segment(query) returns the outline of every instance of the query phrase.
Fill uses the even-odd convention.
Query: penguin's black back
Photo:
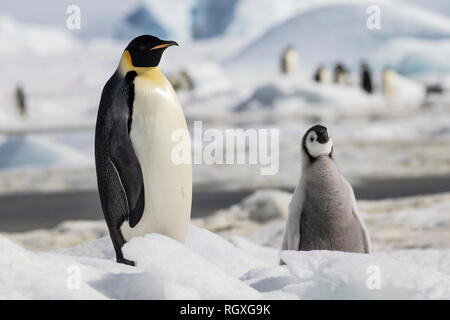
[[[372,85],[372,81],[370,72],[368,69],[364,69],[362,72],[361,76],[362,76],[362,89],[368,93],[372,93],[373,90]]]
[[[104,215],[117,253],[124,241],[119,229],[122,223],[127,219],[132,227],[139,221],[144,209],[144,191],[142,171],[137,157],[134,151],[129,135],[131,125],[132,111],[134,96],[134,86],[133,81],[136,74],[133,70],[123,78],[117,70],[104,86],[99,106],[95,136],[95,155],[98,189]]]
[[[95,136],[95,157],[98,189],[102,207],[108,226],[118,226],[125,220],[126,216],[125,206],[123,202],[120,186],[114,182],[115,174],[114,169],[108,160],[110,152],[109,137],[114,125],[114,120],[129,111],[123,109],[123,102],[127,101],[129,89],[122,80],[117,71],[108,81],[105,85],[103,89],[97,117]]]

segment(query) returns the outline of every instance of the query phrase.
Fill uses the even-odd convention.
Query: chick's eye
[[[310,141],[313,142],[314,140],[313,136],[312,138],[311,136]]]

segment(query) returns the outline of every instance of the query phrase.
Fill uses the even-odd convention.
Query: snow
[[[290,193],[276,190],[266,189],[259,190],[242,200],[242,209],[249,212],[249,220],[259,222],[265,222],[277,218],[287,218],[288,214],[288,204],[292,196]]]
[[[405,2],[419,6],[436,12],[448,16],[450,16],[450,3],[446,0],[429,0],[425,1],[421,0],[402,0]]]
[[[87,167],[92,166],[92,160],[86,156],[72,148],[62,145],[41,137],[11,136],[0,144],[0,170],[15,168],[13,169],[22,169],[28,167],[38,168],[59,167]]]
[[[75,248],[46,252],[32,252],[22,248],[3,237],[0,237],[0,248],[2,252],[0,263],[0,298],[5,299],[262,299],[407,299],[450,299],[450,250],[403,250],[386,253],[381,252],[370,255],[323,251],[300,252],[288,251],[281,252],[281,257],[287,265],[278,265],[278,250],[263,247],[243,239],[232,243],[203,229],[190,227],[186,246],[162,235],[154,234],[132,240],[123,247],[125,257],[137,261],[137,268],[114,263],[114,253],[110,240],[105,238],[89,242]],[[373,266],[380,271],[381,289],[372,289],[368,284]]]
[[[280,290],[296,294],[297,296],[312,299],[449,299],[450,274],[428,267],[421,267],[411,261],[399,261],[382,253],[367,256],[337,252],[322,252],[282,252],[281,257],[286,263],[291,274],[296,278],[294,283]],[[370,275],[370,266],[375,266],[380,272],[380,278],[381,282],[380,289],[370,289],[368,283]],[[449,250],[443,250],[439,260],[444,261],[448,259]]]
[[[2,14],[0,17],[0,51],[2,55],[12,55],[25,52],[29,55],[35,54],[38,55],[46,55],[58,53],[64,53],[79,48],[80,45],[78,40],[72,36],[67,30],[33,25],[24,25],[17,22],[14,18]]]
[[[380,66],[384,65],[393,68],[403,75],[410,77],[419,79],[429,83],[433,81],[442,82],[442,78],[450,72],[450,66],[446,58],[450,53],[450,40],[434,40],[411,38],[398,38],[396,39],[387,41],[383,47],[376,50],[370,55],[374,64]]]
[[[142,34],[151,34],[163,38],[168,38],[183,42],[191,38],[191,22],[190,11],[194,0],[185,0],[181,1],[175,0],[167,0],[163,1],[153,0],[146,0],[139,3],[131,10],[124,17],[115,27],[115,36],[119,38],[128,40]]]
[[[417,12],[419,7],[400,1],[378,1],[382,9],[382,30],[370,31],[365,26],[367,1],[283,1],[283,5],[263,0],[255,10],[253,1],[241,0],[236,3],[234,14],[225,36],[199,41],[191,41],[185,25],[191,22],[191,11],[194,1],[146,1],[140,3],[157,18],[166,17],[161,23],[173,39],[180,40],[180,47],[168,49],[160,64],[167,76],[186,71],[194,82],[194,90],[177,92],[191,129],[194,121],[202,120],[204,128],[215,128],[222,131],[231,128],[280,129],[280,170],[278,175],[261,177],[258,166],[245,165],[229,166],[194,165],[194,184],[200,188],[236,189],[262,187],[293,187],[298,180],[299,138],[308,127],[319,122],[329,127],[336,144],[336,155],[343,173],[351,179],[424,175],[449,174],[448,155],[442,153],[449,141],[448,116],[449,95],[436,98],[425,97],[425,84],[450,84],[447,62],[448,42],[449,29],[448,17],[430,11]],[[116,67],[126,42],[103,38],[82,42],[71,32],[60,27],[38,27],[2,15],[0,26],[0,36],[9,47],[0,50],[0,65],[3,75],[0,81],[0,134],[32,132],[39,131],[43,138],[56,144],[64,144],[87,157],[93,158],[93,132],[99,98],[103,85]],[[328,82],[319,85],[311,81],[311,74],[322,54],[327,55],[325,65],[329,69],[346,51],[362,53],[373,68],[375,95],[368,95],[358,88],[358,70],[352,64],[349,86],[338,86]],[[57,170],[58,166],[48,166],[48,170],[55,170],[46,183],[29,165],[20,188],[56,190],[73,184],[65,182],[69,173]],[[282,77],[277,73],[280,52],[291,42],[292,33],[299,45],[300,69],[296,77]],[[396,96],[384,97],[381,92],[380,69],[387,65],[395,69]],[[27,118],[17,117],[12,96],[18,84],[24,88],[28,107]],[[84,181],[83,188],[95,188],[95,173],[92,165],[73,180]],[[308,46],[303,43],[320,39],[320,46]],[[342,47],[342,52],[334,51],[333,43]],[[313,30],[321,30],[322,37],[316,37]],[[127,13],[129,7],[136,8],[136,3],[128,4]],[[53,36],[60,40],[50,44]],[[338,13],[345,15],[341,23]],[[371,50],[361,52],[365,45]],[[322,49],[323,42],[331,46]],[[170,17],[161,13],[171,11]],[[51,134],[45,131],[66,132]],[[381,159],[373,155],[386,155]],[[274,14],[265,18],[268,11]],[[269,31],[261,36],[264,29]]]
[[[200,63],[187,63],[184,69],[192,81],[195,89],[193,94],[194,98],[199,99],[205,97],[210,97],[231,90],[232,85],[230,79],[225,73],[221,66],[213,62],[209,61],[205,61]]]
[[[115,263],[115,252],[103,221],[80,221],[66,222],[52,230],[35,230],[23,233],[0,235],[0,299],[450,299],[450,270],[449,227],[450,193],[445,194],[375,201],[359,201],[358,205],[372,237],[375,250],[371,255],[326,251],[293,252],[279,250],[286,217],[281,212],[287,207],[291,194],[276,190],[261,190],[244,199],[240,203],[205,218],[193,219],[184,244],[157,233],[130,240],[123,248],[124,256],[138,263],[136,268]],[[250,212],[261,207],[261,216],[271,218],[266,220],[249,220]],[[373,277],[379,275],[379,288]],[[280,257],[286,265],[279,265]]]
[[[399,37],[417,37],[427,39],[446,39],[450,34],[450,21],[447,17],[398,1],[348,1],[326,1],[323,5],[310,7],[309,10],[301,11],[293,17],[270,29],[263,35],[251,43],[239,53],[228,60],[231,68],[238,69],[243,67],[261,72],[273,72],[277,70],[280,52],[287,46],[292,46],[299,51],[300,58],[300,67],[306,68],[323,63],[331,64],[340,61],[355,67],[360,60],[368,57],[372,51],[384,45],[385,41]],[[381,11],[382,23],[381,30],[372,30],[366,27],[366,21],[368,17],[366,10],[369,5],[378,5]],[[316,30],[320,30],[320,37],[317,36]]]

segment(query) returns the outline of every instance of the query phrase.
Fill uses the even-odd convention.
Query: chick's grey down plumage
[[[302,139],[302,172],[299,182],[294,191],[292,199],[289,205],[289,212],[285,227],[282,244],[282,250],[299,250],[303,251],[316,250],[333,250],[360,253],[371,253],[370,237],[363,220],[358,212],[356,200],[351,186],[340,172],[333,156],[333,142],[328,133],[327,128],[321,125],[315,125],[306,131]]]
[[[355,216],[353,209],[350,192],[332,157],[319,157],[309,164],[308,170],[305,170],[302,179],[305,179],[304,183],[308,186],[304,191],[305,192],[300,221],[300,242],[298,250],[337,250],[349,252],[354,252],[365,253],[368,249],[365,244],[365,240],[364,231]]]

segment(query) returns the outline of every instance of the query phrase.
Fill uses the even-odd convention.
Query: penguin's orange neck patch
[[[145,72],[152,68],[153,67],[135,67],[132,62],[131,56],[128,50],[125,50],[122,55],[119,65],[119,70],[122,76],[124,76],[130,71],[136,71],[137,75]]]

